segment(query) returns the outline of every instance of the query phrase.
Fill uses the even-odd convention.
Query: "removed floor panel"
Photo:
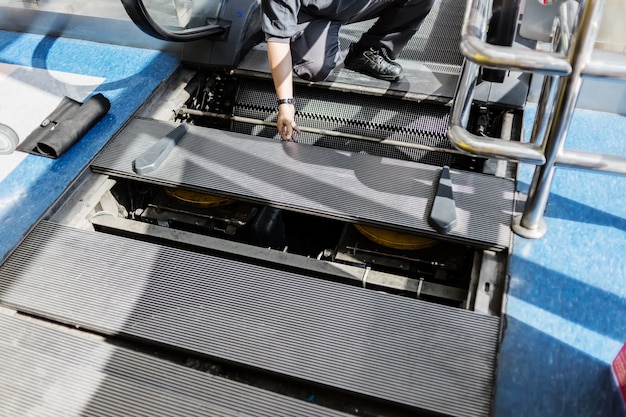
[[[157,170],[141,176],[133,172],[133,161],[147,149],[177,126],[173,123],[151,120],[135,119],[114,138],[91,165],[95,172],[174,187],[178,186],[270,205],[286,209],[358,223],[390,227],[499,250],[509,246],[511,238],[511,223],[514,199],[514,184],[513,180],[468,172],[451,171],[452,186],[456,202],[457,224],[447,235],[438,234],[429,224],[428,218],[441,168],[424,164],[274,140],[218,130],[192,126]]]
[[[489,416],[500,323],[499,318],[328,281],[299,274],[106,234],[76,229],[44,221],[38,225],[0,268],[0,302],[16,309],[103,333],[125,335],[294,378],[351,393],[445,415],[469,417]]]

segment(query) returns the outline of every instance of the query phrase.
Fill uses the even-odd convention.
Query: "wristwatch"
[[[277,106],[279,106],[282,104],[294,104],[294,98],[286,98],[282,99],[278,99],[277,102]]]

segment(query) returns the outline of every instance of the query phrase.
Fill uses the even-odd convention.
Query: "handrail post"
[[[584,0],[567,56],[572,66],[572,71],[570,75],[559,79],[554,111],[551,115],[545,142],[543,144],[543,153],[546,159],[545,164],[536,167],[523,214],[514,219],[513,229],[518,235],[529,238],[539,238],[545,235],[547,229],[543,217],[547,204],[556,166],[556,160],[563,149],[570,122],[574,112],[582,84],[582,74],[585,66],[592,54],[598,32],[598,26],[604,5],[604,0]]]
[[[530,142],[540,146],[543,144],[549,121],[553,113],[558,77],[545,74],[539,99],[532,132],[530,136]],[[563,3],[559,9],[559,14],[553,25],[552,34],[553,37],[551,47],[555,52],[563,53],[568,51],[571,36],[573,23],[578,10],[578,3],[574,0],[569,0]]]

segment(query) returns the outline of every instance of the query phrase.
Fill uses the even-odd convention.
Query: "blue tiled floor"
[[[516,236],[510,264],[510,286],[508,290],[506,325],[500,354],[496,388],[495,416],[555,417],[596,416],[608,417],[625,415],[611,381],[610,363],[626,338],[626,177],[558,168],[545,216],[549,231],[543,239],[527,240]],[[622,139],[626,128],[626,117],[577,109],[569,131],[566,148],[626,155],[626,142]],[[526,192],[532,177],[533,167],[521,167],[519,189]],[[532,105],[527,111],[525,126],[530,130],[535,110]]]
[[[111,111],[78,142],[57,160],[30,155],[0,183],[0,263],[20,240],[114,134],[145,101],[158,85],[175,70],[179,62],[176,56],[158,51],[123,47],[76,40],[0,31],[0,62],[35,68],[40,68],[105,78],[104,82],[97,87],[94,93],[101,93],[111,101]]]

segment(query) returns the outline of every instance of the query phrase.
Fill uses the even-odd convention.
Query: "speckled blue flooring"
[[[0,184],[0,263],[60,195],[115,133],[146,100],[158,85],[174,71],[179,62],[177,56],[157,51],[108,45],[85,41],[0,31],[0,62],[28,67],[40,68],[105,78],[93,93],[102,93],[112,104],[108,114],[79,141],[57,160],[31,155],[27,156]]]
[[[540,240],[527,240],[516,236],[510,264],[510,284],[507,296],[506,327],[500,352],[494,413],[495,417],[584,417],[589,416],[608,417],[625,415],[617,392],[612,386],[610,364],[626,338],[626,177],[558,168],[545,216],[549,232]],[[626,155],[626,116],[581,110],[577,110],[569,130],[566,148]],[[534,167],[523,166],[520,170],[519,190],[524,192],[528,190]],[[530,131],[536,108],[530,106],[525,117],[525,131]]]

